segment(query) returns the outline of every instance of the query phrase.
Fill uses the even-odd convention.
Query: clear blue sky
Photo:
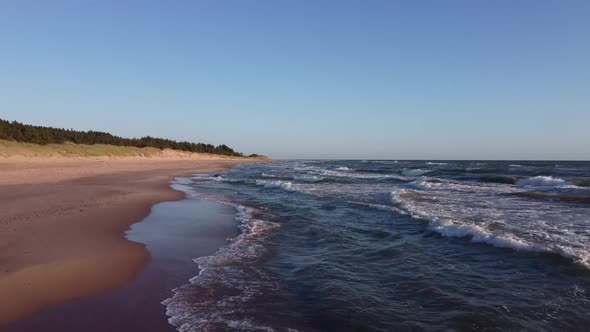
[[[262,153],[278,158],[488,159],[590,159],[590,1],[511,1],[305,1],[261,0],[218,1],[52,1],[0,0],[0,117],[23,122],[71,128],[102,130],[125,136],[148,135],[229,145],[247,153]]]

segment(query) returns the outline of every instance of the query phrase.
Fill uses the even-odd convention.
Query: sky
[[[590,159],[590,1],[499,0],[495,1],[370,1],[285,0],[187,1],[96,1],[84,0],[56,1],[0,0],[0,118],[34,124],[88,130],[101,130],[128,137],[152,136],[216,144],[224,143],[244,153],[258,153],[280,158],[418,159]]]

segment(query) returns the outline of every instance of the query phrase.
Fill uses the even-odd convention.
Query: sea
[[[291,160],[276,162],[240,165],[226,172],[176,179],[174,187],[192,196],[234,207],[239,235],[231,239],[212,256],[194,258],[198,273],[163,302],[170,322],[180,331],[567,331],[590,331],[590,162],[534,161]]]

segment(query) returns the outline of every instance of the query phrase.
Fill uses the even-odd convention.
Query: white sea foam
[[[261,175],[262,177],[269,178],[279,178],[280,176],[268,173],[263,172]]]
[[[476,225],[468,225],[450,221],[438,220],[436,218],[430,221],[429,228],[446,237],[471,237],[471,242],[492,244],[494,247],[509,248],[516,250],[533,251],[545,251],[546,249],[541,246],[527,242],[508,234],[502,235],[496,235],[489,232],[483,227]]]
[[[399,197],[400,194],[406,191],[405,189],[398,189],[400,190],[392,191],[390,194],[390,198],[392,202],[393,203],[401,206],[404,207],[404,203]]]
[[[226,178],[219,174],[212,175],[208,174],[199,174],[197,175],[193,175],[190,179],[201,181],[205,181],[203,180],[210,181],[208,180],[222,182],[227,180]]]
[[[310,172],[323,176],[340,177],[345,178],[368,179],[396,179],[402,181],[408,181],[407,178],[392,174],[379,174],[361,173],[347,172],[331,170],[323,169],[315,169]]]
[[[503,188],[496,184],[484,184],[475,182],[446,180],[435,178],[431,178],[425,177],[425,181],[413,181],[417,183],[415,188],[419,189],[421,185],[423,189],[438,190],[442,190],[466,193],[483,193],[485,192],[499,194],[509,192],[513,192],[514,190],[510,188]]]
[[[391,200],[394,205],[408,212],[413,218],[426,220],[430,229],[446,237],[466,237],[475,243],[485,243],[497,247],[514,249],[519,251],[546,252],[560,255],[590,269],[590,246],[588,233],[572,231],[559,222],[560,218],[569,224],[572,218],[583,218],[584,211],[576,212],[556,209],[550,205],[533,202],[516,202],[517,208],[511,196],[498,196],[494,192],[480,191],[475,192],[466,190],[448,191],[443,195],[438,195],[436,191],[429,191],[406,189],[399,189],[391,193]],[[424,184],[417,182],[415,186],[420,187]],[[552,219],[551,223],[543,221]],[[536,219],[530,219],[533,214]],[[490,199],[493,194],[494,200]]]
[[[271,231],[280,226],[275,223],[255,218],[256,210],[245,206],[226,203],[233,206],[237,209],[236,220],[241,230],[240,234],[227,245],[221,248],[214,255],[195,258],[200,274],[190,279],[190,284],[173,289],[174,295],[162,302],[166,307],[166,313],[169,317],[169,323],[175,326],[180,332],[191,332],[217,330],[221,327],[238,331],[275,331],[271,327],[260,324],[250,318],[235,315],[237,309],[243,309],[247,303],[262,295],[264,287],[272,287],[274,283],[267,285],[268,281],[261,275],[262,271],[251,272],[254,262],[267,251],[260,243]],[[265,280],[256,279],[258,284],[253,285],[250,279],[256,276]],[[253,272],[255,275],[246,275]]]
[[[547,187],[557,187],[564,186],[568,183],[564,180],[559,178],[555,178],[551,176],[537,176],[518,181],[516,185],[524,186]]]
[[[430,170],[416,169],[405,169],[404,168],[403,173],[405,176],[410,176],[414,177],[423,175],[429,172],[430,172]]]
[[[391,193],[391,199],[393,203],[398,205],[409,211],[412,217],[422,219],[429,221],[429,228],[446,237],[470,237],[472,242],[488,243],[497,247],[511,248],[517,250],[527,250],[538,251],[542,249],[535,245],[531,244],[509,235],[493,235],[480,225],[474,225],[462,224],[457,221],[443,219],[438,216],[433,215],[412,205],[408,200],[404,200],[401,196],[408,190],[402,189]]]
[[[347,167],[343,167],[345,166],[341,167],[337,167],[336,170],[341,171],[350,171],[351,169]]]
[[[348,201],[349,203],[356,204],[364,206],[367,206],[376,209],[386,211],[393,211],[402,214],[406,214],[408,213],[404,210],[390,205],[377,204],[359,201],[354,200]]]
[[[262,186],[268,188],[281,188],[287,190],[292,190],[292,188],[293,184],[291,182],[278,180],[274,181],[260,180],[256,180],[256,185]]]
[[[310,182],[318,182],[323,180],[323,178],[318,176],[312,175],[295,175],[294,174],[293,179],[297,181]]]
[[[435,188],[441,186],[441,183],[436,183],[425,181],[414,181],[407,184],[410,187],[414,189],[425,190],[427,190]]]
[[[430,165],[448,165],[448,163],[442,162],[428,162],[425,164]]]
[[[171,187],[175,190],[179,191],[184,192],[187,197],[189,197],[196,198],[200,196],[194,189],[191,185],[193,182],[191,178],[181,177],[176,177],[171,183]]]

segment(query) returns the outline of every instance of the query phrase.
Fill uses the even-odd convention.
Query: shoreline
[[[0,307],[7,308],[0,311],[0,326],[25,318],[50,306],[71,300],[97,295],[122,286],[133,280],[150,260],[150,255],[144,245],[126,239],[125,234],[129,227],[148,216],[154,204],[183,199],[185,194],[170,187],[170,181],[175,177],[191,174],[220,171],[251,160],[238,159],[200,160],[158,160],[142,158],[142,160],[86,160],[62,158],[57,160],[35,161],[32,166],[21,161],[0,160],[0,208],[4,211],[0,219],[0,291],[3,295],[0,301]],[[57,172],[59,181],[50,182]]]
[[[198,265],[194,262],[194,258],[212,255],[227,243],[227,239],[238,235],[234,209],[210,200],[187,196],[182,200],[158,203],[152,208],[148,217],[132,225],[126,236],[128,240],[144,244],[152,258],[133,280],[122,287],[99,294],[52,305],[38,314],[12,323],[0,329],[4,332],[49,331],[87,331],[91,332],[114,331],[141,332],[149,331],[166,332],[173,332],[177,329],[167,321],[166,306],[161,302],[173,295],[173,289],[188,284],[190,279],[199,273]]]

